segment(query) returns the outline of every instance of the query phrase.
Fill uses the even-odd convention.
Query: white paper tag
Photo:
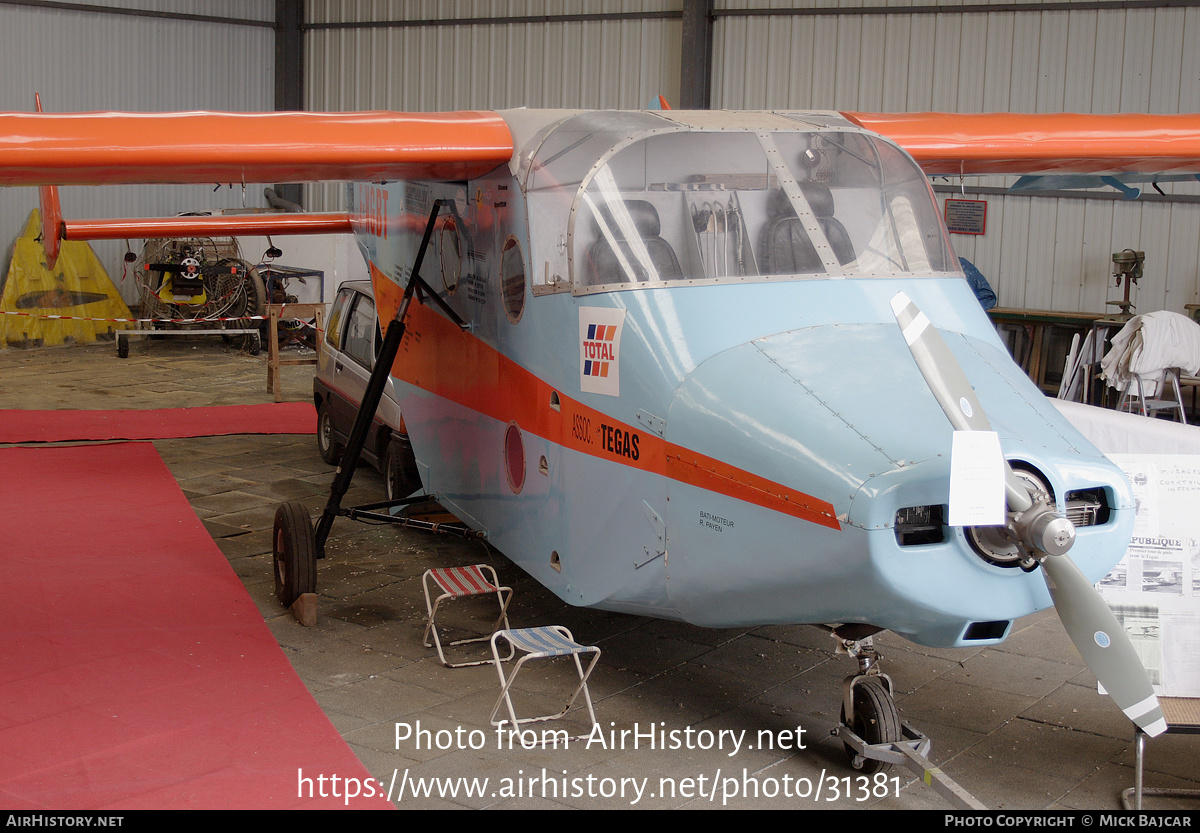
[[[955,431],[953,435],[950,486],[949,522],[950,526],[993,526],[1003,524],[1005,519],[1005,469],[998,434],[992,431]]]

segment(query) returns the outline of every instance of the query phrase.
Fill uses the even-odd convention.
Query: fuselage
[[[981,552],[962,529],[946,526],[952,429],[909,354],[889,303],[904,291],[939,329],[972,384],[1009,459],[1049,486],[1062,512],[1087,502],[1094,522],[1080,525],[1073,558],[1093,581],[1119,559],[1128,541],[1133,506],[1121,473],[1064,421],[1010,359],[958,269],[925,177],[902,150],[833,114],[512,112],[506,114],[517,150],[511,163],[473,181],[352,185],[349,202],[384,321],[394,314],[434,199],[454,202],[440,217],[421,274],[471,327],[464,332],[428,304],[414,304],[393,374],[424,488],[544,585],[570,603],[725,627],[771,623],[866,623],[933,645],[977,644],[1002,640],[1012,619],[1051,604],[1043,580]]]

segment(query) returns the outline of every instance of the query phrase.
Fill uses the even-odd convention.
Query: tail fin
[[[51,270],[55,266],[60,250],[61,233],[63,222],[61,204],[57,186],[51,185],[39,186],[40,213],[42,224],[42,241],[47,257],[47,265]],[[35,93],[36,112],[43,112],[39,94]]]

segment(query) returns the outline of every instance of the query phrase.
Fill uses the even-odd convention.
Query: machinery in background
[[[135,273],[138,283],[142,318],[154,319],[148,328],[122,333],[117,337],[118,355],[123,358],[128,355],[129,338],[141,334],[158,336],[174,333],[194,335],[220,335],[229,343],[240,336],[242,349],[253,355],[261,351],[261,317],[265,312],[266,294],[262,279],[255,267],[243,260],[236,238],[197,237],[152,239],[145,242],[140,255],[135,257]]]
[[[1119,307],[1120,312],[1111,314],[1110,319],[1118,321],[1126,321],[1132,317],[1134,306],[1131,300],[1131,288],[1143,275],[1145,253],[1128,248],[1112,254],[1112,274],[1116,281],[1116,287],[1124,286],[1124,296],[1122,301],[1108,301],[1107,305]]]

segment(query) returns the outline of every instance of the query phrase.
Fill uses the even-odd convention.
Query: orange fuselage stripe
[[[425,305],[413,302],[409,308],[406,333],[392,371],[396,378],[503,423],[516,422],[520,428],[568,449],[665,477],[834,529],[841,529],[832,504],[665,440],[652,432],[620,422],[569,397]],[[390,321],[398,308],[403,291],[372,265],[371,270],[381,321]],[[559,409],[551,407],[552,393],[558,395]]]

